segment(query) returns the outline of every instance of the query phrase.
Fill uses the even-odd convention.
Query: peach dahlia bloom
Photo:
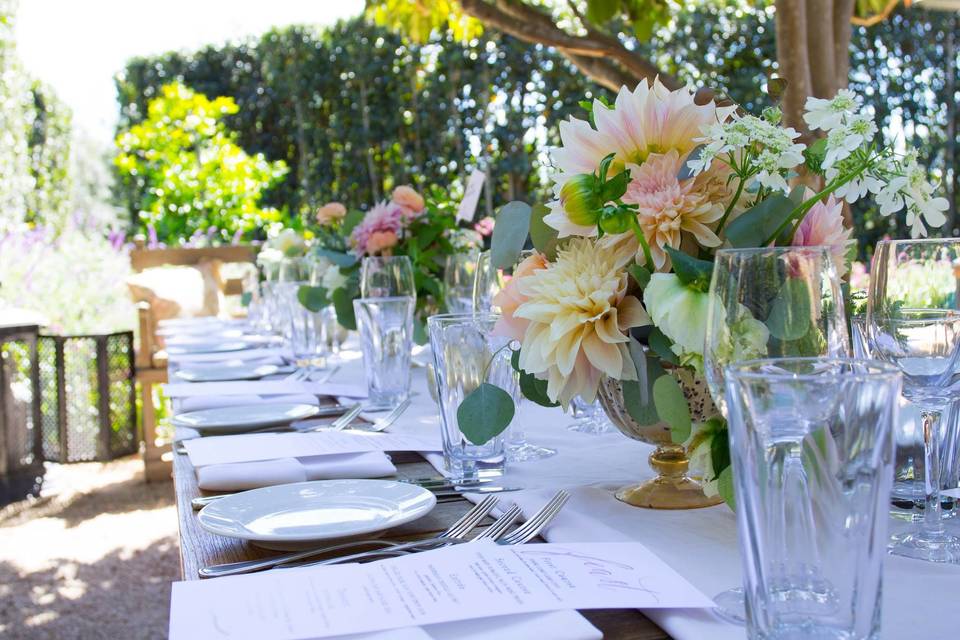
[[[631,184],[623,201],[646,205],[639,218],[649,243],[660,247],[655,257],[658,270],[668,263],[661,247],[668,245],[679,249],[683,233],[707,246],[715,246],[720,243],[708,226],[722,215],[724,199],[728,199],[724,176],[717,176],[720,167],[706,171],[707,175],[680,181],[676,179],[676,170],[669,176],[669,167],[674,164],[679,169],[702,135],[701,127],[726,121],[735,107],[718,107],[713,101],[703,105],[695,104],[693,90],[685,87],[671,92],[657,80],[650,84],[643,80],[632,92],[623,86],[611,108],[595,100],[593,109],[596,130],[586,121],[572,118],[560,124],[561,147],[550,149],[550,155],[556,172],[554,179],[555,200],[550,204],[551,212],[543,219],[559,232],[559,237],[596,235],[596,228],[573,224],[559,199],[560,190],[567,181],[579,174],[596,172],[602,159],[610,153],[616,154],[610,175],[627,167],[631,172]]]
[[[399,240],[397,234],[392,231],[375,231],[369,235],[366,245],[366,252],[371,255],[380,254],[384,254],[397,245]]]
[[[638,299],[626,294],[628,279],[625,267],[633,257],[629,252],[604,250],[590,239],[574,239],[558,252],[556,261],[517,280],[517,292],[526,300],[513,312],[513,317],[530,321],[523,336],[520,365],[526,371],[548,381],[548,397],[566,406],[578,394],[588,403],[594,401],[602,374],[621,379],[635,379],[636,374],[628,350],[627,329],[649,324],[649,317]]]
[[[424,198],[411,187],[406,185],[402,185],[395,188],[391,196],[391,200],[405,209],[405,218],[412,218],[424,210],[425,206]]]
[[[539,270],[547,269],[548,264],[544,255],[534,252],[519,263],[514,270],[513,275],[506,283],[504,287],[492,298],[492,305],[500,308],[500,317],[497,322],[494,330],[496,334],[512,338],[522,343],[529,321],[523,318],[519,318],[514,315],[518,307],[527,301],[527,297],[519,292],[519,281]]]
[[[316,220],[318,224],[324,226],[340,220],[344,218],[347,212],[346,208],[342,203],[336,202],[330,202],[317,209],[316,216]]]

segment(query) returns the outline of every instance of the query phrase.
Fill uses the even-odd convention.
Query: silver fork
[[[246,434],[255,433],[300,432],[304,433],[327,430],[342,430],[347,426],[359,415],[363,407],[359,404],[354,404],[344,412],[340,413],[339,417],[331,422],[311,427],[302,428],[291,425],[293,424],[266,427],[243,432]],[[335,410],[322,408],[314,417],[323,417],[329,414]]]
[[[426,551],[435,548],[485,539],[494,539],[500,545],[517,545],[524,544],[538,535],[558,514],[569,499],[569,494],[562,489],[550,499],[546,505],[513,532],[500,538],[502,534],[520,514],[520,509],[515,505],[486,530],[472,540],[462,539],[449,539],[435,545],[411,548],[393,547],[385,549],[374,550],[331,559],[295,565],[299,567],[304,566],[329,565],[371,559],[387,558],[414,552]]]
[[[386,415],[378,419],[368,427],[363,427],[358,430],[373,432],[380,432],[385,430],[396,421],[399,417],[411,404],[411,400],[408,398],[395,407]],[[343,429],[344,427],[339,428]]]
[[[197,572],[203,578],[249,573],[271,568],[281,564],[303,560],[318,555],[358,547],[378,544],[395,548],[402,547],[406,548],[462,537],[474,529],[494,507],[498,501],[497,496],[487,496],[484,500],[478,503],[443,532],[433,538],[405,543],[398,543],[380,539],[353,541],[337,545],[291,553],[260,560],[236,562],[203,567]]]
[[[488,539],[497,541],[522,513],[521,509],[514,504],[481,533],[472,539],[468,539],[461,537],[452,537],[442,540],[438,540],[427,545],[420,545],[410,548],[401,545],[344,556],[330,559],[281,565],[277,568],[308,567],[322,565],[332,565],[361,560],[372,560],[399,556],[462,543],[475,542]]]

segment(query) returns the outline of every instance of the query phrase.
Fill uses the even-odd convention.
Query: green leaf
[[[718,493],[732,510],[736,510],[735,491],[732,466],[729,466],[720,473],[718,480]]]
[[[341,229],[341,233],[345,236],[349,234],[365,217],[365,213],[363,211],[356,210],[352,211],[349,211],[344,218]]]
[[[711,441],[711,460],[714,473],[718,476],[726,469],[730,466],[731,462],[728,433],[727,429],[722,429],[715,433]]]
[[[240,300],[242,307],[248,307],[252,300],[252,292],[242,292]]]
[[[514,416],[515,408],[513,398],[504,390],[494,385],[484,382],[462,400],[457,410],[458,425],[465,438],[474,445],[482,445],[501,433],[508,427]]]
[[[672,349],[672,342],[658,327],[652,328],[648,337],[648,343],[651,349],[663,360],[675,365],[679,365],[679,360],[677,355]]]
[[[688,405],[680,385],[674,377],[667,374],[660,376],[653,384],[653,398],[656,409],[662,420],[670,426],[672,440],[677,443],[684,442],[689,438],[692,426]]]
[[[332,295],[332,301],[336,311],[338,323],[347,330],[357,330],[355,315],[353,305],[353,297],[346,288],[341,288],[334,291]]]
[[[349,253],[339,252],[321,248],[314,249],[316,256],[325,257],[339,267],[343,267],[348,268],[358,263],[358,259],[356,255]]]
[[[634,264],[628,267],[628,271],[637,283],[641,289],[646,288],[651,276],[650,270],[642,266]]]
[[[685,180],[693,177],[695,175],[689,166],[689,162],[699,159],[706,146],[701,144],[692,149],[683,162],[677,174],[677,180]]]
[[[625,170],[603,184],[600,192],[602,203],[619,200],[625,194],[630,178],[630,172]]]
[[[810,329],[812,310],[810,300],[810,293],[806,282],[799,278],[788,278],[772,303],[766,323],[771,335],[780,340],[787,341],[797,340],[804,337]]]
[[[524,202],[514,201],[503,206],[497,214],[491,242],[491,261],[494,268],[509,269],[515,265],[525,244],[530,227],[532,208]]]
[[[518,372],[522,372],[519,362],[521,352],[518,348],[518,350],[513,350],[511,356],[511,366],[513,370]]]
[[[531,213],[529,233],[534,247],[551,261],[555,259],[558,242],[558,231],[545,223],[543,219],[549,212],[549,208],[541,203],[533,207]]]
[[[519,375],[519,384],[521,392],[525,398],[541,406],[550,408],[559,406],[559,403],[551,400],[547,392],[548,381],[540,379],[533,375],[522,370]]]
[[[631,339],[630,349],[637,372],[638,381],[621,381],[626,412],[639,424],[646,426],[654,424],[660,420],[653,398],[653,386],[656,380],[663,376],[665,372],[656,357],[645,351]]]
[[[425,345],[429,340],[426,324],[418,315],[414,315],[413,322],[413,339],[416,345]]]
[[[312,312],[318,312],[329,305],[326,290],[322,287],[316,287],[306,285],[298,287],[297,296],[300,303],[307,309]]]
[[[759,203],[753,206],[727,225],[725,232],[726,238],[734,248],[751,248],[762,247],[764,242],[786,221],[795,208],[794,201],[780,193],[770,195]]]
[[[620,8],[620,0],[588,0],[586,15],[588,20],[599,25],[609,20],[615,16]]]
[[[695,258],[683,252],[667,246],[665,249],[671,259],[674,271],[682,283],[688,287],[703,292],[708,291],[714,263]]]

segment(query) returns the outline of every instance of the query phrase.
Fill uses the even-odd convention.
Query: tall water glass
[[[295,295],[289,303],[290,329],[290,348],[297,365],[312,368],[319,366],[324,366],[324,356],[328,353],[327,326],[324,321],[324,310],[318,311],[312,311],[302,305]]]
[[[385,410],[395,407],[409,396],[411,350],[412,346],[414,298],[406,296],[399,297],[361,298],[353,302],[362,349],[365,373],[368,389],[368,401],[365,406],[371,410]]]
[[[502,474],[505,465],[504,434],[500,434],[479,445],[472,442],[461,432],[457,415],[460,404],[465,397],[485,382],[498,386],[516,399],[519,392],[517,376],[510,363],[511,351],[507,347],[511,339],[494,334],[494,327],[499,316],[495,314],[469,313],[436,315],[428,318],[428,330],[433,356],[440,412],[445,466],[453,478],[460,480]]]
[[[725,377],[732,461],[737,500],[737,514],[746,601],[747,638],[777,640],[807,638],[839,640],[875,640],[879,639],[882,569],[887,533],[888,496],[892,481],[895,428],[901,376],[896,367],[881,362],[847,359],[789,358],[745,362],[728,367]]]
[[[448,313],[467,313],[473,309],[473,295],[477,266],[480,253],[479,250],[472,250],[467,252],[448,255],[445,260],[444,277],[444,297]]]
[[[473,288],[473,310],[478,313],[499,313],[501,309],[494,304],[494,299],[507,283],[515,267],[509,269],[507,274],[493,264],[491,251],[486,251],[479,254]],[[522,420],[514,420],[506,435],[506,459],[511,462],[522,462],[547,458],[557,454],[557,450],[528,442]],[[533,254],[533,251],[522,251],[518,258],[518,264]],[[522,394],[518,391],[515,397],[518,407],[522,401]]]
[[[927,239],[921,240],[885,241],[878,244],[872,263],[867,312],[868,345],[874,357],[895,364],[904,374],[903,395],[920,409],[919,431],[924,445],[924,505],[922,522],[909,531],[891,539],[890,553],[935,562],[960,564],[960,538],[945,532],[941,507],[941,441],[955,442],[955,432],[943,433],[944,428],[955,430],[957,423],[940,419],[943,411],[960,396],[960,377],[957,370],[960,353],[960,313],[957,309],[954,266],[960,258],[960,239]]]
[[[366,298],[399,297],[411,297],[416,301],[416,288],[412,263],[408,256],[377,256],[373,257],[364,257],[361,264],[360,279],[361,297]]]

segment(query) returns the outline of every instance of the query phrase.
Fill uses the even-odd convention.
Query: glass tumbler
[[[510,364],[511,350],[506,348],[511,339],[492,333],[499,315],[487,313],[434,315],[428,319],[428,330],[434,361],[436,384],[439,401],[444,459],[447,469],[455,481],[502,474],[505,466],[504,431],[481,444],[472,443],[461,431],[458,419],[458,409],[463,399],[485,382],[498,386],[515,399],[519,396],[518,377]]]
[[[365,373],[368,389],[368,400],[364,407],[369,410],[386,410],[395,407],[409,396],[411,351],[412,346],[414,298],[405,296],[398,297],[362,298],[353,301],[362,350]]]
[[[893,478],[894,434],[902,376],[896,367],[875,361],[825,358],[785,358],[748,361],[728,366],[725,377],[731,451],[744,582],[747,635],[750,639],[777,640],[796,639],[875,640],[879,638],[882,564],[886,551],[889,495]]]

